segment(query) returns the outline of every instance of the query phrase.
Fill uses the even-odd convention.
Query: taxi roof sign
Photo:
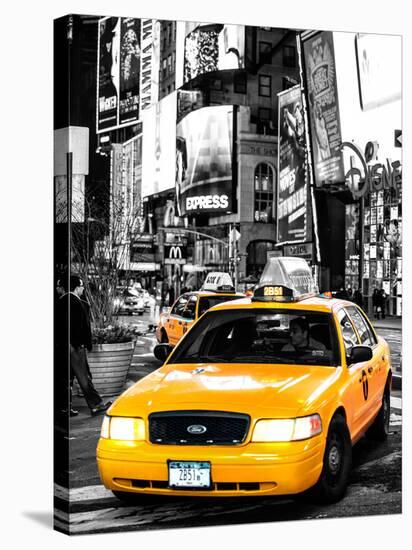
[[[201,288],[202,291],[220,292],[227,291],[235,291],[231,276],[226,272],[209,272]]]
[[[319,291],[314,279],[309,265],[303,258],[289,257],[272,257],[268,259],[254,294],[255,300],[285,301],[285,299],[290,300],[300,300],[309,296],[317,295]],[[280,290],[270,290],[271,288]]]

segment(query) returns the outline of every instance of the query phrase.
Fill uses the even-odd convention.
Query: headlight
[[[277,419],[259,420],[255,426],[252,438],[252,442],[283,442],[307,439],[319,434],[322,430],[322,424],[319,414],[293,419]]]
[[[143,441],[145,438],[145,427],[143,419],[139,418],[113,417],[106,416],[103,421],[101,432],[101,438],[129,441]]]

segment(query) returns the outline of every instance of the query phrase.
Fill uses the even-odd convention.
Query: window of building
[[[169,54],[167,60],[167,69],[169,75],[172,71],[172,56],[173,55]]]
[[[255,168],[254,187],[255,191],[254,210],[254,218],[256,222],[271,223],[273,220],[273,199],[274,195],[273,188],[273,172],[271,167],[265,163],[261,163]]]
[[[271,109],[265,108],[259,108],[258,111],[257,129],[257,133],[265,135],[274,134],[274,125],[271,119]]]
[[[262,41],[260,41],[259,44],[259,63],[266,64],[270,64],[272,60],[272,55],[271,53],[272,47],[271,43]]]
[[[288,67],[295,67],[296,65],[296,50],[294,46],[284,46],[283,49],[283,66]]]
[[[247,275],[251,275],[257,278],[259,278],[267,262],[268,254],[271,251],[275,249],[275,243],[271,241],[252,241],[248,244],[247,248],[246,271]]]
[[[271,76],[265,75],[259,75],[259,96],[267,97],[271,97]]]
[[[247,74],[244,72],[236,72],[234,78],[234,91],[235,93],[239,93],[246,94],[247,92]]]
[[[164,58],[162,63],[163,71],[163,77],[166,77],[167,75],[167,60],[165,59]]]

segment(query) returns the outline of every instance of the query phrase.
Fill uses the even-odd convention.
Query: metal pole
[[[358,278],[358,288],[362,295],[362,297],[364,296],[363,289],[363,281],[364,259],[363,253],[364,243],[364,198],[365,197],[361,196],[359,202],[359,256],[358,271],[359,269]],[[365,302],[363,305],[365,306]]]

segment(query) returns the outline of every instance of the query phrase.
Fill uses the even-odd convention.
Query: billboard
[[[139,117],[140,87],[140,63],[141,59],[140,36],[140,19],[113,17],[106,17],[99,20],[98,24],[97,103],[96,123],[97,133],[110,130],[135,123]]]
[[[278,139],[279,146],[278,163],[279,182],[278,189],[277,212],[278,243],[304,241],[307,237],[307,216],[309,205],[309,197],[307,180],[305,130],[302,106],[302,99],[300,86],[298,85],[278,95],[279,134]]]
[[[245,27],[240,25],[206,24],[201,24],[186,35],[184,47],[184,82],[187,82],[199,75],[215,71],[230,69],[242,69],[245,65],[244,61],[245,45]]]
[[[232,162],[233,138],[233,106],[214,106],[192,111],[178,123],[176,135],[176,190],[177,214],[180,216],[201,213],[225,213],[233,211],[233,185]]]
[[[143,19],[141,25],[141,59],[140,88],[141,92],[140,97],[140,109],[143,110],[149,107],[158,100],[159,88],[160,49],[160,29],[161,25],[159,21],[150,19]]]
[[[142,160],[142,197],[146,197],[158,193],[175,188],[175,173],[176,123],[176,92],[173,92],[154,105],[142,111],[143,133]]]
[[[333,36],[332,32],[321,32],[303,41],[303,49],[307,87],[311,142],[313,155],[314,178],[316,186],[321,187],[326,184],[341,183],[345,180],[342,154],[340,149],[341,141],[341,131],[334,51]]]

